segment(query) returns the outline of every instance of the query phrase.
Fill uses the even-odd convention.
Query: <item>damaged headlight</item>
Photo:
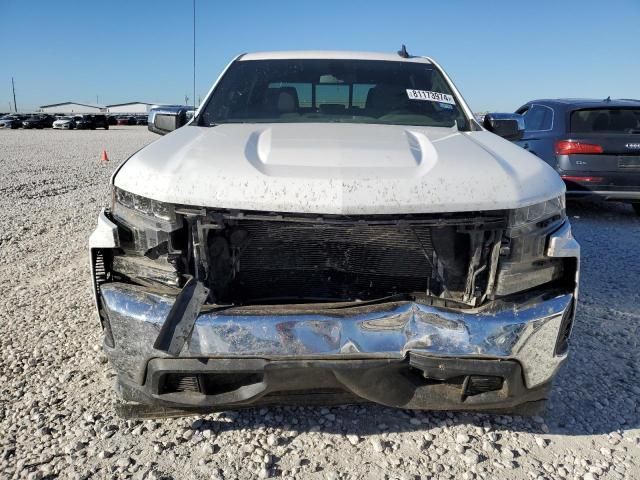
[[[528,226],[540,223],[564,219],[566,215],[565,210],[565,197],[564,194],[543,202],[520,208],[515,209],[510,212],[509,223],[510,227],[516,229],[524,228]]]
[[[143,253],[162,244],[167,242],[171,233],[177,230],[182,226],[182,222],[177,216],[173,205],[161,202],[133,194],[124,190],[114,187],[113,193],[112,212],[114,220],[118,225],[122,245],[130,250],[134,250]]]
[[[163,221],[174,222],[176,221],[175,209],[173,205],[161,202],[134,194],[118,188],[114,186],[113,195],[113,207],[114,213],[122,207],[136,212],[143,215]]]
[[[139,284],[161,284],[175,286],[181,284],[176,261],[181,255],[179,234],[183,224],[182,218],[176,213],[173,205],[146,198],[115,187],[112,192],[112,213],[113,221],[117,225],[120,248],[114,253],[112,262],[114,278],[132,280]]]
[[[554,281],[562,277],[564,269],[564,259],[547,257],[546,252],[549,234],[558,228],[566,219],[564,194],[546,201],[510,211],[508,228],[502,243],[495,289],[496,295],[501,296],[523,291]]]

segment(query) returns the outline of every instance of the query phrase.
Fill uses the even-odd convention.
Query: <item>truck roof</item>
[[[382,53],[370,52],[348,51],[273,51],[269,52],[263,52],[247,53],[243,55],[238,59],[239,61],[252,60],[298,59],[341,59],[364,60],[396,61],[431,64],[432,62],[429,58],[417,56],[410,56],[407,58],[402,57],[396,53]]]

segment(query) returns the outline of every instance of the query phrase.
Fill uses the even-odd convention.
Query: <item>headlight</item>
[[[560,226],[566,220],[565,205],[565,199],[564,194],[549,200],[525,207],[512,210],[509,216],[509,224],[503,242],[503,248],[504,254],[500,256],[495,291],[496,295],[501,296],[523,291],[557,280],[562,277],[564,270],[564,259],[547,257],[546,252],[549,234]]]
[[[175,209],[172,204],[168,204],[130,193],[124,190],[114,187],[113,191],[112,210],[113,220],[119,225],[121,244],[140,252],[145,252],[160,245],[168,240],[171,234],[182,226],[182,220],[176,217]]]
[[[524,228],[528,226],[532,226],[541,222],[551,222],[557,220],[564,219],[566,215],[565,210],[565,196],[564,194],[546,201],[525,207],[511,210],[509,220],[509,228],[516,229]]]
[[[182,226],[182,218],[176,215],[174,206],[134,194],[115,187],[112,192],[112,219],[118,227],[119,248],[113,254],[112,267],[116,278],[129,278],[138,283],[164,284],[178,287],[181,280],[173,257],[180,254],[179,245],[176,245],[176,237]]]
[[[123,214],[122,208],[133,211],[150,218],[173,223],[176,219],[175,210],[173,205],[161,202],[137,195],[131,193],[121,189],[114,187],[113,198],[113,209],[114,215],[119,216]]]

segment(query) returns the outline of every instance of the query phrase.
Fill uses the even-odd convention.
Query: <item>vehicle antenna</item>
[[[400,57],[405,58],[409,58],[409,55],[404,44],[402,44],[401,50],[400,50],[397,52]]]

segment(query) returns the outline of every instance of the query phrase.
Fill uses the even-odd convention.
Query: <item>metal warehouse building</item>
[[[144,102],[127,102],[129,103],[115,104],[106,106],[106,112],[112,114],[147,114],[152,106],[157,104],[146,103]]]
[[[92,114],[105,112],[105,108],[100,106],[84,104],[73,102],[64,102],[60,103],[40,106],[39,111],[43,113],[56,114],[56,113],[67,114]]]
[[[152,107],[159,104],[154,103],[140,102],[130,102],[103,106],[95,105],[91,105],[68,101],[60,103],[40,106],[39,111],[43,113],[54,114],[89,114],[106,113],[115,115],[118,114],[147,114]]]

